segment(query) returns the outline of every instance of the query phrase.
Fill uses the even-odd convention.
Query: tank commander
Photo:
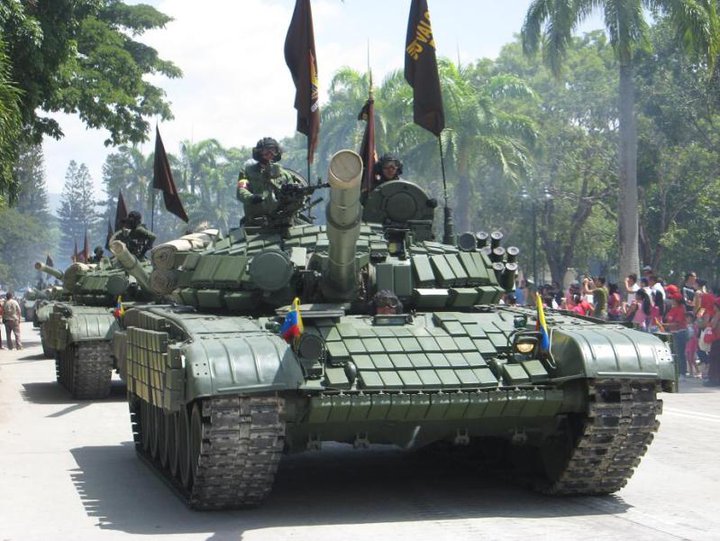
[[[146,228],[142,221],[142,215],[137,211],[131,211],[122,223],[122,227],[111,237],[111,241],[118,240],[123,242],[131,253],[138,259],[144,259],[146,252],[151,249],[156,237],[156,235]]]
[[[395,156],[386,152],[377,162],[374,167],[374,173],[377,180],[377,185],[393,180],[399,180],[400,176],[403,172],[403,163]]]
[[[277,193],[283,185],[292,184],[302,185],[301,181],[277,163],[282,159],[282,150],[278,142],[274,138],[266,137],[259,140],[252,151],[252,160],[248,160],[238,176],[236,197],[243,203],[245,216],[244,223],[250,223],[257,222],[260,217],[272,215],[278,206]]]
[[[88,262],[91,263],[96,263],[94,264],[100,263],[102,259],[104,256],[104,250],[102,246],[96,246],[94,249],[93,255],[89,258]]]

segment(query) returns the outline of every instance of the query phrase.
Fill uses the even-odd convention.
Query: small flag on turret
[[[300,311],[300,300],[296,297],[293,301],[292,307],[288,312],[280,329],[280,335],[288,342],[296,339],[303,333],[304,329],[303,323]]]
[[[116,305],[114,311],[113,309],[113,314],[115,318],[119,319],[123,317],[125,313],[124,306],[123,308],[122,301],[122,297],[118,296]]]
[[[536,317],[536,330],[540,332],[541,336],[541,352],[548,352],[550,348],[550,341],[546,322],[544,314],[544,310],[542,298],[540,294],[536,293],[537,316]]]

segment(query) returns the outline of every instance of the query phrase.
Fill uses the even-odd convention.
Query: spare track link
[[[617,381],[597,381],[590,385],[590,403],[584,429],[572,452],[567,466],[556,481],[544,489],[546,493],[560,495],[584,494],[589,495],[603,495],[615,492],[625,485],[650,444],[659,425],[656,416],[662,412],[662,401],[657,399],[658,384],[654,382]]]
[[[77,399],[99,399],[107,397],[110,393],[113,364],[110,343],[105,341],[78,343],[70,346],[60,354],[56,364],[58,379],[63,386]]]
[[[207,510],[240,509],[259,505],[271,490],[284,447],[285,425],[281,418],[285,401],[278,397],[228,397],[204,399],[200,402],[201,414],[201,435],[198,458],[191,465],[193,481],[190,489],[185,488],[176,476],[171,475],[168,467],[163,468],[159,460],[155,460],[142,448],[143,435],[139,412],[131,412],[137,452],[178,494],[192,509]],[[191,441],[193,437],[192,429],[188,427]]]

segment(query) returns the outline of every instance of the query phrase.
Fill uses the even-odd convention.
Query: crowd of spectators
[[[604,277],[583,276],[581,281],[573,281],[565,291],[555,282],[537,288],[545,307],[569,311],[576,314],[612,321],[627,322],[640,331],[671,333],[680,376],[685,377],[702,378],[705,385],[720,385],[720,297],[692,272],[687,273],[681,283],[668,283],[654,273],[651,267],[645,266],[641,277],[631,274],[624,278],[624,284],[607,283]],[[531,293],[524,280],[519,280],[512,301],[518,304],[534,304]]]

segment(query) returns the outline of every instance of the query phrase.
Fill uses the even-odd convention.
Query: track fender
[[[670,350],[666,344],[651,334],[619,326],[607,326],[598,327],[566,326],[552,328],[551,350],[558,377],[615,378],[647,378],[674,381],[675,377],[674,361]]]

